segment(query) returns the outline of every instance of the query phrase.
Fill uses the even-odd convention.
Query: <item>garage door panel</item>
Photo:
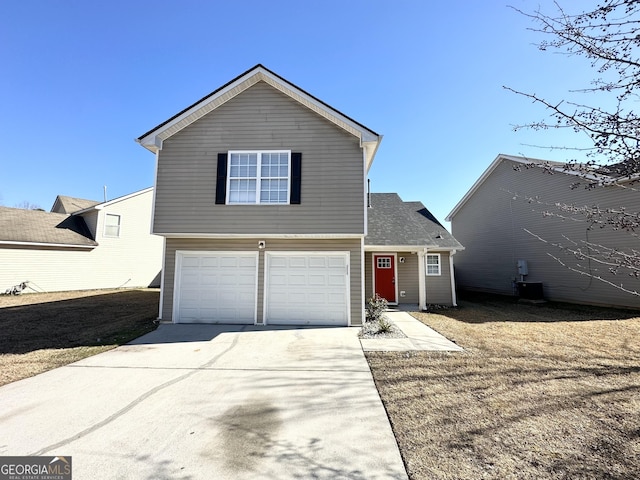
[[[320,274],[311,274],[311,272],[308,276],[308,285],[315,286],[325,286],[328,284],[326,275]]]
[[[183,268],[192,267],[198,267],[200,263],[200,259],[196,257],[185,256],[182,260],[182,266]]]
[[[224,256],[226,257],[221,257],[219,260],[218,267],[231,269],[236,268],[239,266],[239,259],[235,257],[230,257]]]
[[[348,325],[348,254],[297,254],[280,252],[267,254],[265,301],[265,322],[273,324],[303,324]]]
[[[310,268],[319,267],[325,269],[329,260],[325,257],[311,257],[310,259],[309,257],[308,265]]]
[[[176,309],[174,320],[181,323],[230,323],[251,324],[255,323],[256,299],[257,262],[255,253],[202,252],[182,254],[178,252],[180,256],[179,269],[175,274],[178,281],[176,292]]]
[[[301,257],[289,257],[288,260],[288,267],[291,268],[306,268],[307,266],[307,258],[305,257],[299,256]]]
[[[238,259],[238,266],[241,267],[256,267],[257,265],[257,259],[254,257],[242,257]]]
[[[215,257],[197,257],[198,262],[197,266],[200,267],[206,267],[215,268],[219,266],[219,258]]]
[[[332,256],[328,257],[328,265],[333,268],[333,267],[337,268],[338,267],[344,266],[344,259],[338,256]]]

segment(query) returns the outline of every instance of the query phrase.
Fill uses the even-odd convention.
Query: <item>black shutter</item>
[[[216,191],[215,204],[226,204],[226,194],[227,172],[227,153],[218,153],[217,170]]]
[[[291,183],[290,204],[301,204],[301,160],[302,154],[298,152],[291,152]]]

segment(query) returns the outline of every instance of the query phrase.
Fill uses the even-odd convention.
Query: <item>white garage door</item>
[[[176,253],[176,290],[174,304],[174,323],[212,323],[235,324],[254,324],[256,320],[257,284],[257,264],[258,256],[256,252],[177,252]]]
[[[266,253],[265,323],[273,324],[303,325],[307,324],[320,325],[348,325],[349,299],[349,252],[297,253],[274,253]]]

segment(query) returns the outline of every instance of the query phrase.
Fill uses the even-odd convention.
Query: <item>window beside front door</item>
[[[425,258],[426,258],[426,275],[431,276],[437,276],[441,275],[441,269],[440,254],[427,254]]]

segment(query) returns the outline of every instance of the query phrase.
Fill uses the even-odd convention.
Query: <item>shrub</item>
[[[393,326],[392,322],[387,319],[386,317],[382,316],[377,320],[377,323],[378,333],[387,333],[392,331],[392,326]]]
[[[388,304],[387,300],[377,294],[376,294],[367,301],[366,314],[366,321],[381,321],[384,311],[388,308]]]

